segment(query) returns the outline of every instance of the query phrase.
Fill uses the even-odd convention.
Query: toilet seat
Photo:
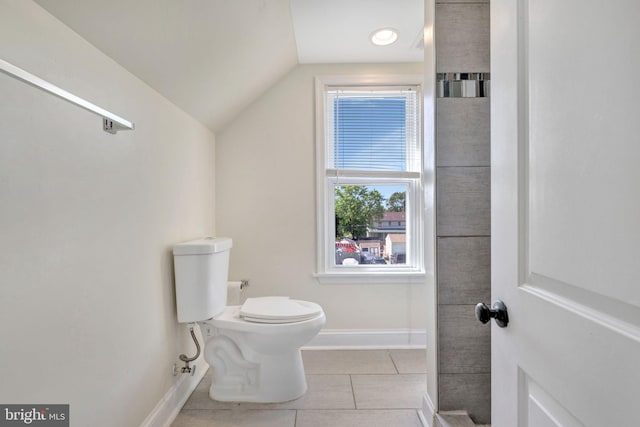
[[[278,324],[299,322],[311,319],[316,317],[322,313],[322,308],[317,304],[311,302],[298,300],[293,300],[288,297],[261,297],[257,298],[248,298],[240,308],[240,315],[245,321],[257,323],[263,323]]]
[[[222,312],[213,318],[200,322],[207,330],[210,326],[215,329],[240,332],[244,332],[252,334],[258,334],[268,336],[274,335],[283,336],[289,334],[297,334],[303,331],[314,328],[314,325],[324,325],[326,319],[323,311],[316,316],[306,320],[294,322],[278,323],[255,322],[245,320],[240,314],[240,310],[241,306],[227,306]]]

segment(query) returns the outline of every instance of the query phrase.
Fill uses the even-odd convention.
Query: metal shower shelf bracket
[[[109,133],[114,134],[122,130],[133,130],[135,126],[133,122],[126,120],[121,117],[91,103],[56,86],[10,63],[0,59],[0,71],[6,74],[47,92],[94,113],[103,118],[103,130]]]

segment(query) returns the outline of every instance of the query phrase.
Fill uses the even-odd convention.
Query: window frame
[[[315,80],[316,134],[316,195],[317,231],[316,269],[314,276],[322,283],[422,283],[425,279],[423,221],[424,156],[422,98],[423,77],[419,75],[383,75],[379,76],[318,76]],[[325,93],[328,89],[363,87],[379,87],[383,89],[403,86],[415,86],[417,93],[416,108],[418,161],[420,166],[418,171],[363,171],[329,169],[329,157],[327,147],[325,114],[327,110]],[[407,185],[406,225],[407,245],[407,252],[411,254],[410,264],[394,265],[360,265],[356,267],[335,266],[335,196],[334,189],[336,185]]]

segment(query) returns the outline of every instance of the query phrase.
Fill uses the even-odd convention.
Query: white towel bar
[[[70,102],[98,115],[103,118],[103,130],[114,135],[119,130],[134,130],[134,123],[126,120],[85,100],[66,91],[10,63],[0,59],[0,70],[8,75],[16,78]]]

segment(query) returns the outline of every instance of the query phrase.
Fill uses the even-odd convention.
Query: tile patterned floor
[[[174,427],[369,427],[421,427],[417,412],[426,388],[426,350],[305,350],[303,356],[309,391],[302,397],[289,402],[268,404],[219,402],[209,399],[208,392],[211,379],[208,373],[193,393],[172,425]]]

